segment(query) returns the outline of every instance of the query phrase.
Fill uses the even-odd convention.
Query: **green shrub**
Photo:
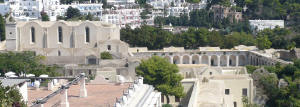
[[[108,52],[102,52],[101,55],[101,59],[113,59],[111,54]]]
[[[250,74],[251,74],[258,68],[255,66],[251,65],[247,65],[246,68],[247,68],[247,72]]]
[[[172,105],[170,104],[163,104],[162,107],[172,107]]]

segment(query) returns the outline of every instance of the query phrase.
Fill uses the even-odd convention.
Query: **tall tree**
[[[43,21],[49,21],[49,16],[47,14],[47,12],[46,14],[43,10],[41,13],[42,22]]]
[[[262,50],[265,49],[269,49],[271,47],[272,43],[272,41],[271,43],[266,35],[262,36],[257,37],[256,41],[257,39],[257,47]]]
[[[72,8],[71,5],[67,10],[66,14],[65,17],[66,15],[66,20],[72,19],[75,18],[79,18],[81,16],[80,12],[81,11],[76,8]]]
[[[171,64],[167,59],[157,56],[154,56],[147,60],[142,60],[141,64],[136,68],[136,71],[137,75],[144,77],[144,82],[148,84],[152,85],[159,91],[164,95],[167,97],[167,103],[169,103],[169,96],[172,95],[176,96],[177,97],[182,97],[184,96],[183,89],[184,89],[181,83],[181,80],[184,78],[179,74],[178,73],[179,71],[177,66],[175,64]]]
[[[18,76],[19,74],[20,76],[21,72],[26,73],[31,73],[36,75],[37,76],[41,75],[42,74],[47,74],[50,76],[55,76],[57,74],[53,73],[55,69],[54,69],[50,66],[45,65],[41,63],[44,58],[43,56],[35,56],[35,54],[34,52],[26,51],[25,52],[21,52],[15,53],[12,52],[0,53],[0,72],[1,74],[5,74],[6,72],[11,71],[16,72]],[[56,68],[56,66],[55,66],[52,67],[54,68]],[[55,75],[51,75],[54,74],[56,74]]]
[[[0,41],[6,40],[5,39],[5,21],[4,17],[0,14]]]

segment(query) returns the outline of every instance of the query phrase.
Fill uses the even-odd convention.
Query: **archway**
[[[192,64],[199,64],[199,56],[197,55],[193,55],[192,58]]]
[[[173,59],[173,64],[180,64],[180,57],[178,56],[174,56]]]
[[[239,55],[239,66],[245,66],[247,62],[246,61],[246,57],[243,55]]]
[[[189,56],[185,55],[183,57],[183,64],[189,64],[190,59]]]
[[[216,55],[212,55],[211,58],[211,63],[210,61],[211,65],[212,66],[217,66],[218,64],[218,59]]]
[[[227,59],[225,55],[222,55],[220,58],[220,66],[227,66]]]
[[[235,66],[236,64],[236,56],[232,55],[230,55],[229,64],[231,66]]]
[[[207,64],[208,66],[208,56],[207,55],[203,55],[201,60],[201,64]]]

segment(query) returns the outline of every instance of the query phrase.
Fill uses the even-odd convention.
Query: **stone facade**
[[[145,51],[138,52],[137,50],[141,49],[143,48],[131,48],[129,49],[132,54],[137,57],[144,58],[148,58],[154,55],[161,56],[169,60],[171,63],[176,64],[202,64],[210,66],[216,66],[220,67],[224,66],[229,67],[235,66],[256,65],[256,66],[261,65],[274,65],[278,62],[282,64],[288,64],[292,62],[285,61],[276,57],[275,56],[276,51],[272,52],[266,52],[269,50],[265,50],[265,52],[260,52],[257,48],[241,46],[237,46],[233,49],[221,49],[218,47],[199,47],[199,49],[191,50],[186,50],[182,47],[173,47],[165,48],[162,50],[153,50],[147,51],[146,49],[142,49]]]
[[[107,51],[117,58],[122,58],[128,56],[128,45],[120,40],[120,29],[116,26],[111,24],[103,23],[105,22],[87,21],[70,22],[62,21],[46,22],[36,21],[31,21],[27,22],[8,22],[6,25],[6,36],[7,40],[6,45],[6,51],[33,51],[37,53],[35,54],[46,56],[46,63],[49,64],[98,64],[98,58],[100,57],[100,53]]]

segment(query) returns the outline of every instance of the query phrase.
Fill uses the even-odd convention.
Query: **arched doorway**
[[[184,55],[183,58],[183,64],[189,64],[190,59],[188,55]]]
[[[193,55],[192,58],[192,64],[199,64],[199,56],[197,55]]]
[[[225,55],[222,55],[220,58],[220,66],[227,66],[227,59]]]
[[[217,66],[218,64],[218,59],[216,55],[212,55],[211,58],[211,62],[210,60],[211,66]]]
[[[208,66],[208,56],[207,55],[203,55],[201,60],[201,64],[207,64]]]
[[[231,66],[236,66],[236,56],[232,55],[230,55],[229,64]]]
[[[239,55],[239,66],[245,66],[247,64],[246,59],[247,58],[243,55]]]
[[[180,64],[180,57],[178,56],[174,56],[173,59],[173,64]]]

